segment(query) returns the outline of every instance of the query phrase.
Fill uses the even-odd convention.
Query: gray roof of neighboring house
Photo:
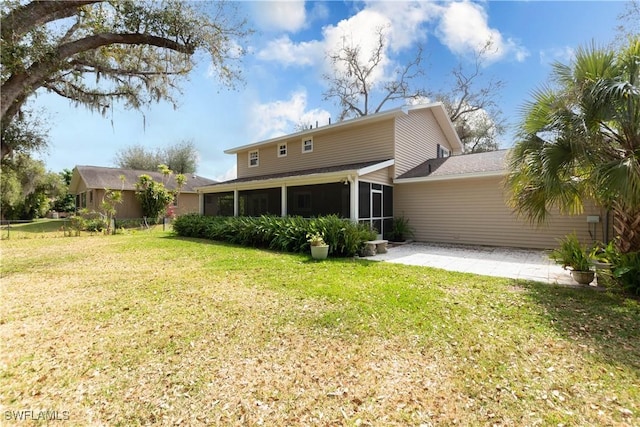
[[[175,174],[172,174],[167,180],[162,173],[158,172],[94,166],[76,166],[74,169],[89,189],[133,190],[135,190],[135,185],[138,180],[139,176],[145,174],[150,176],[154,181],[161,182],[166,180],[165,187],[171,190],[176,188]],[[213,180],[192,174],[184,174],[187,179],[180,192],[195,193],[195,187],[205,186],[218,182]],[[70,190],[73,194],[77,190],[79,183],[72,178]],[[120,177],[125,176],[124,186]]]
[[[453,177],[465,175],[499,173],[505,171],[506,167],[506,158],[509,150],[498,150],[496,151],[459,155],[441,158],[430,159],[405,173],[397,178],[399,180],[404,179],[434,177]]]
[[[227,181],[218,182],[212,185],[223,185],[247,182],[254,181],[258,181],[299,176],[305,176],[315,174],[331,173],[352,170],[357,170],[378,164],[387,161],[388,159],[382,160],[356,163],[334,166],[309,169],[279,173],[257,176],[239,178]]]

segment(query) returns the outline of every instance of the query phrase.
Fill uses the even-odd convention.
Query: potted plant
[[[596,273],[591,269],[593,262],[591,254],[584,245],[580,243],[575,233],[573,233],[558,241],[561,243],[559,248],[553,250],[549,257],[565,269],[570,269],[573,279],[580,284],[587,285],[593,281]]]
[[[316,232],[307,235],[308,242],[311,248],[311,254],[313,259],[326,259],[328,255],[329,247],[325,242],[323,237],[321,233]]]

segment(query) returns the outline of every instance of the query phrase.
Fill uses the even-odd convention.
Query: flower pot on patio
[[[595,272],[593,271],[583,271],[573,270],[572,269],[571,274],[574,280],[578,283],[582,285],[588,285],[593,281],[595,276]]]
[[[311,254],[313,259],[317,259],[322,260],[327,258],[329,249],[329,245],[320,245],[318,246],[311,246]]]

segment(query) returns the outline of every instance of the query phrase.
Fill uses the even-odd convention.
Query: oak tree
[[[1,59],[1,153],[2,159],[15,149],[5,137],[5,133],[20,112],[27,99],[41,88],[69,99],[74,103],[105,114],[113,102],[120,102],[128,108],[138,108],[155,101],[165,100],[175,104],[175,95],[179,90],[179,84],[193,67],[199,52],[206,53],[221,84],[231,86],[238,81],[241,72],[236,61],[243,53],[239,43],[249,32],[245,20],[239,19],[233,4],[222,1],[208,2],[186,2],[178,0],[109,0],[30,1],[11,0],[2,2],[0,28],[2,42]]]

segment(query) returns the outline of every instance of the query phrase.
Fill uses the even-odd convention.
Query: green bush
[[[614,240],[605,245],[601,243],[596,245],[593,252],[596,260],[608,264],[611,269],[602,271],[598,274],[605,274],[607,283],[620,287],[623,291],[634,294],[640,295],[640,252],[620,253],[616,247]]]
[[[309,219],[298,217],[284,217],[267,216],[255,217],[217,217],[203,216],[196,214],[188,214],[177,217],[173,222],[173,231],[180,236],[203,238],[246,246],[261,247],[287,252],[305,252],[309,250],[309,244],[306,236],[310,233],[320,233],[324,236],[326,243],[330,245],[330,255],[337,257],[346,257],[353,256],[361,249],[364,241],[375,238],[375,233],[365,226],[360,224],[356,224],[334,215]]]
[[[618,283],[625,291],[640,295],[640,252],[631,252],[623,254],[619,254],[614,263],[613,275]]]
[[[107,224],[104,218],[100,213],[93,211],[89,211],[86,209],[82,209],[77,214],[70,217],[70,228],[75,231],[75,235],[79,235],[80,231],[101,232],[107,228]]]

